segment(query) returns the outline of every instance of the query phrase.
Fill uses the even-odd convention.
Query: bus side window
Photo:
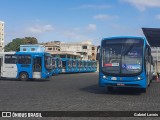
[[[31,64],[31,59],[30,55],[18,55],[18,64]]]
[[[16,64],[16,57],[17,59],[16,55],[8,54],[6,54],[5,57],[5,64]]]

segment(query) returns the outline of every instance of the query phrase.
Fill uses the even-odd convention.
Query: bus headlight
[[[106,79],[106,76],[103,76],[103,79]]]
[[[140,80],[144,79],[140,76],[139,76],[134,79],[138,80]]]
[[[108,79],[108,77],[104,75],[101,77],[104,79]]]

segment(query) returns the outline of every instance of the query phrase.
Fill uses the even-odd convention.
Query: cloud
[[[153,7],[151,8],[156,7],[160,7],[160,0],[123,0],[121,1],[127,2],[134,6],[139,10],[141,11],[145,11],[148,7]]]
[[[104,14],[98,14],[92,17],[95,19],[104,20],[115,18],[117,18],[117,16],[115,16]]]
[[[81,6],[78,8],[85,9],[89,9],[87,8],[92,9],[107,9],[112,7],[108,5],[99,5],[89,4],[85,4]]]
[[[38,34],[52,31],[54,30],[53,26],[48,24],[46,25],[42,25],[36,24],[38,25],[35,25],[31,27],[28,28],[27,31],[34,34]]]
[[[160,20],[160,14],[159,14],[154,17],[159,20]]]
[[[89,40],[93,40],[93,37],[90,36],[94,35],[91,33],[97,29],[97,28],[96,24],[91,24],[91,23],[87,25],[82,27],[77,27],[70,29],[62,30],[61,35],[62,36],[65,38],[67,38],[67,39],[75,41],[76,39],[76,41]]]
[[[82,34],[81,35],[81,31],[82,29],[78,27],[74,27],[76,28],[68,29],[64,30],[64,29],[60,31],[61,36],[63,36],[68,39],[73,39],[77,40],[78,38],[78,40],[84,38]]]
[[[97,29],[95,28],[97,28],[95,24],[88,24],[88,26],[86,28],[87,31],[93,31]]]
[[[118,24],[111,24],[110,28],[111,27],[112,28],[110,32],[112,33],[110,33],[112,37],[113,36],[144,36],[143,32],[142,31],[139,27],[129,27],[124,25]]]

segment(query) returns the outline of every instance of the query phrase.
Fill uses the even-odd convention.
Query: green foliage
[[[32,37],[27,37],[23,38],[17,38],[12,40],[12,42],[8,43],[5,47],[5,49],[4,47],[5,52],[14,51],[19,51],[20,49],[20,45],[29,44],[38,44],[38,40],[36,38]]]

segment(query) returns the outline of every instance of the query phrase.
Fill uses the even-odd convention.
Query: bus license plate
[[[112,77],[111,80],[117,80],[117,78],[116,77]]]
[[[118,83],[117,86],[125,86],[125,84]]]

